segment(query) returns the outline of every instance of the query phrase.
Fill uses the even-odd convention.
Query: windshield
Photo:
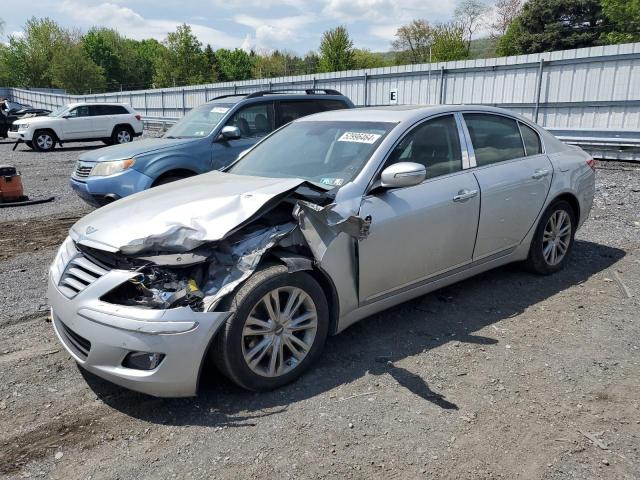
[[[195,138],[204,137],[210,134],[234,104],[210,103],[194,108],[188,113],[165,133],[164,138]]]
[[[228,171],[235,174],[283,178],[300,178],[329,188],[340,187],[354,177],[379,145],[388,132],[394,127],[395,123],[342,121],[303,121],[292,123],[272,135],[249,152],[234,164]]]
[[[63,115],[68,110],[68,106],[62,106],[60,107],[59,107],[49,114],[48,116],[55,117],[59,117]]]

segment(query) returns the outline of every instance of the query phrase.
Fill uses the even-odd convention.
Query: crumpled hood
[[[243,176],[215,171],[147,190],[124,198],[90,213],[73,225],[70,232],[74,240],[88,246],[114,252],[119,251],[126,254],[136,254],[144,252],[183,252],[191,250],[206,242],[219,240],[251,218],[275,199],[280,199],[305,182],[300,179],[289,179]]]
[[[187,139],[146,138],[141,140],[119,145],[115,145],[85,152],[78,158],[82,161],[96,162],[125,159],[163,149],[175,148],[190,143],[200,140],[191,138]]]

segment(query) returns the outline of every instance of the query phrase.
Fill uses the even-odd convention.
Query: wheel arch
[[[579,201],[577,196],[571,192],[563,192],[558,194],[549,202],[549,206],[553,204],[553,203],[557,201],[562,200],[566,201],[572,208],[574,212],[576,222],[579,222],[581,217],[581,210]]]
[[[115,125],[114,126],[111,133],[112,138],[116,131],[120,127],[128,129],[133,136],[135,133],[133,126],[128,123],[119,123]]]
[[[156,177],[152,183],[152,187],[157,185],[160,181],[169,177],[181,177],[186,178],[197,175],[198,173],[188,169],[181,168],[177,169],[170,169],[165,171]]]

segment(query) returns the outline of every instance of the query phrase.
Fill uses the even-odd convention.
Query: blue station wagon
[[[79,196],[91,205],[100,206],[118,199],[149,188],[225,167],[233,162],[239,154],[279,127],[303,116],[330,110],[353,108],[353,102],[336,90],[314,90],[297,93],[286,91],[264,91],[247,94],[220,96],[190,111],[160,138],[148,138],[127,144],[112,146],[87,152],[80,156],[70,180],[70,185]]]

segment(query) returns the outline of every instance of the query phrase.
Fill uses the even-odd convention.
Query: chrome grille
[[[68,298],[73,298],[82,291],[99,278],[108,272],[107,267],[93,260],[90,260],[81,253],[77,253],[69,262],[66,266],[58,285],[61,292]]]
[[[87,165],[80,162],[77,162],[75,171],[74,172],[74,176],[78,178],[84,178],[88,177],[93,167],[92,165]]]

